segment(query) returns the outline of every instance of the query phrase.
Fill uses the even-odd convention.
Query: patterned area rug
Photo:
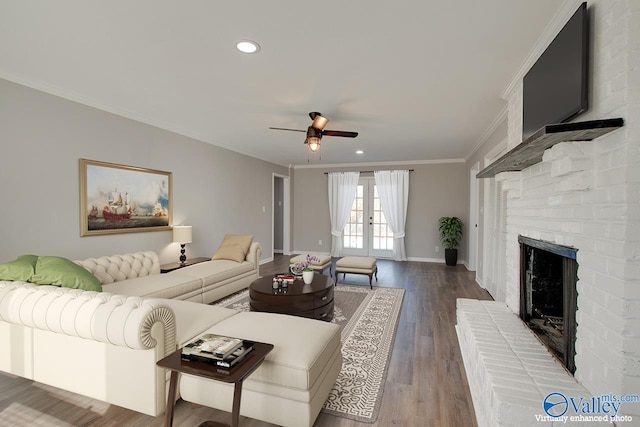
[[[404,289],[375,287],[372,291],[368,286],[349,286],[339,285],[335,288],[334,299],[334,317],[332,322],[341,326],[343,365],[334,387],[331,391],[322,411],[330,414],[363,422],[372,423],[376,421],[383,393],[387,370],[404,293]],[[249,311],[248,290],[244,290],[215,304],[243,311]]]

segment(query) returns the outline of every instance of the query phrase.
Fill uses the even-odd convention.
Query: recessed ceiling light
[[[356,154],[364,154],[364,151],[362,150],[358,150],[357,149]]]
[[[249,40],[241,40],[236,43],[236,48],[241,52],[250,54],[255,53],[257,53],[260,49],[260,45],[257,43],[253,41]]]

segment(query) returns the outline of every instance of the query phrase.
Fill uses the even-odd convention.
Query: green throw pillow
[[[40,285],[51,285],[101,292],[102,288],[100,281],[90,272],[83,267],[74,263],[74,262],[65,258],[53,256],[41,256],[38,259],[35,269],[35,273],[31,279],[31,282]]]
[[[35,272],[35,268],[38,257],[34,255],[21,255],[16,260],[2,264],[0,264],[0,280],[17,281],[29,282]]]

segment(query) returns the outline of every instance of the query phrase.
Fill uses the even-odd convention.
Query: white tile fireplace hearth
[[[590,109],[576,120],[592,120],[621,117],[626,121],[624,127],[593,141],[563,142],[547,150],[541,162],[520,172],[505,172],[496,176],[506,194],[506,249],[504,253],[506,276],[493,298],[503,298],[498,304],[523,327],[509,327],[510,333],[522,334],[522,340],[532,334],[517,316],[520,309],[520,282],[519,235],[577,249],[578,267],[575,356],[575,379],[563,369],[558,391],[574,381],[590,396],[640,394],[640,2],[632,0],[593,0],[588,2],[591,26]],[[522,80],[504,96],[508,103],[507,122],[509,149],[521,143],[522,125]],[[475,384],[482,384],[500,358],[482,367],[465,366],[472,393]],[[497,400],[480,402],[473,399],[478,420],[485,414],[504,407]],[[624,403],[619,413],[633,417],[633,422],[617,425],[640,425],[640,403]],[[499,380],[492,385],[504,399],[510,399],[509,389],[516,390],[519,386],[495,375]],[[521,413],[502,413],[502,425],[541,425],[528,418],[530,424],[519,424]],[[469,318],[470,327],[477,339],[487,335],[475,318]],[[467,337],[460,339],[465,361],[476,356],[464,344]],[[508,372],[507,376],[520,379],[527,369]],[[491,352],[491,340],[486,348],[485,355]],[[532,354],[539,354],[539,348],[531,348]],[[538,413],[543,414],[540,400]]]

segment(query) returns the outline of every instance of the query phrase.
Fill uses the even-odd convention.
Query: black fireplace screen
[[[558,358],[571,373],[575,373],[575,362],[576,305],[577,293],[576,289],[577,275],[576,249],[551,243],[519,236],[521,259],[521,277],[520,281],[521,299],[520,316],[552,354]]]

